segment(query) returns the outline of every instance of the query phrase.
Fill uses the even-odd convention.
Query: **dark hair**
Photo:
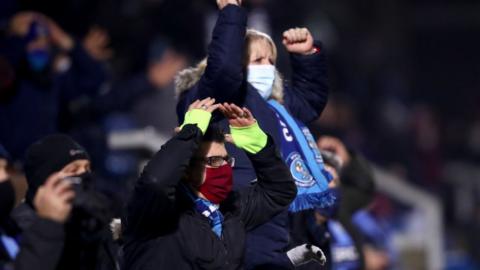
[[[205,133],[202,140],[204,142],[211,142],[224,143],[225,141],[225,135],[223,131],[218,125],[214,124],[210,124]]]

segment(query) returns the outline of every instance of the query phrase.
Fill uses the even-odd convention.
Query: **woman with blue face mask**
[[[322,160],[312,136],[305,126],[318,118],[326,105],[328,92],[325,55],[320,42],[315,41],[307,28],[293,28],[283,33],[283,46],[290,54],[292,73],[291,79],[287,84],[275,67],[277,52],[277,47],[268,35],[254,30],[247,30],[247,15],[239,0],[217,0],[219,14],[208,49],[208,57],[195,67],[181,71],[176,78],[176,90],[178,95],[177,114],[180,124],[190,103],[198,99],[213,97],[220,103],[234,103],[249,109],[255,117],[262,129],[269,133],[282,151],[282,155],[296,181],[307,189],[314,188],[317,193],[327,189],[328,184],[322,171],[323,165]],[[287,211],[277,216],[270,222],[259,227],[247,237],[246,262],[245,266],[248,270],[259,265],[271,265],[276,269],[294,267],[284,252],[288,242]],[[257,175],[246,155],[228,144],[227,149],[237,162],[233,172],[235,179],[234,190],[254,184]],[[220,114],[214,113],[212,120],[228,131],[228,121]],[[304,200],[298,200],[297,210],[309,207]],[[275,106],[285,114],[281,114],[269,103],[276,100]],[[310,156],[308,160],[303,156],[304,151]],[[293,133],[292,125],[297,127]]]
[[[207,97],[214,97],[219,103],[232,102],[248,108],[258,120],[261,127],[274,135],[274,140],[280,145],[283,136],[281,126],[274,112],[268,104],[268,100],[275,100],[282,104],[289,114],[297,120],[304,124],[308,124],[317,119],[326,105],[328,93],[326,57],[321,43],[314,40],[308,29],[304,28],[293,28],[283,32],[283,46],[290,54],[292,77],[287,83],[275,67],[277,55],[277,47],[268,35],[258,31],[246,28],[247,20],[246,12],[240,5],[241,1],[235,0],[218,0],[218,5],[220,10],[218,19],[212,34],[212,39],[209,45],[207,58],[200,62],[197,66],[183,70],[176,76],[176,91],[179,98],[177,106],[178,123],[182,123],[184,115],[191,103],[197,99],[203,99]],[[248,186],[256,177],[248,160],[242,153],[238,152],[236,175],[241,175],[238,186]],[[220,122],[228,129],[227,120],[221,114],[215,114],[213,121]]]

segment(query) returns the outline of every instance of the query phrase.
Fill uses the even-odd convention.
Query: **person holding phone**
[[[49,217],[54,222],[50,222],[55,232],[53,239],[61,244],[59,254],[53,252],[51,257],[59,255],[58,260],[54,265],[56,270],[74,270],[93,269],[104,270],[119,269],[117,254],[117,247],[113,240],[113,236],[110,231],[109,224],[111,220],[111,202],[99,189],[95,188],[96,179],[90,168],[90,157],[84,148],[67,135],[61,134],[54,134],[43,138],[31,145],[27,151],[24,168],[28,185],[25,201],[15,208],[11,215],[22,231],[25,238],[35,227],[41,218]],[[28,265],[40,259],[33,253],[23,254],[20,250],[20,255],[28,258],[19,261]],[[51,241],[48,239],[31,238],[40,245],[46,245]],[[42,206],[47,205],[51,196],[57,198],[52,202],[55,206],[46,209]]]

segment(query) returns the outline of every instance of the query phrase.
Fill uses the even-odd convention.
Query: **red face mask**
[[[199,191],[211,202],[215,204],[219,204],[227,198],[232,189],[233,183],[233,173],[232,168],[228,163],[222,166],[217,168],[206,168],[206,175],[205,182],[199,187]]]

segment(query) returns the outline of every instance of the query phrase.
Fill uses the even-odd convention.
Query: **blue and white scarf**
[[[183,187],[186,193],[189,197],[194,203],[196,211],[209,219],[211,228],[214,233],[220,238],[222,233],[222,226],[224,218],[222,214],[219,209],[220,206],[197,196],[192,193],[189,188],[182,184],[181,186]]]
[[[328,172],[324,170],[324,163],[321,154],[313,137],[309,129],[304,125],[292,117],[282,105],[272,99],[267,102],[274,111],[281,127],[280,131],[282,140],[281,145],[281,150],[282,156],[288,167],[295,181],[298,190],[296,198],[291,204],[289,208],[289,212],[296,212],[308,209],[319,208],[325,208],[334,204],[336,197],[328,188],[328,183],[332,177]]]
[[[223,215],[219,210],[219,205],[214,204],[209,201],[202,198],[197,198],[194,202],[196,211],[200,213],[209,219],[212,230],[220,239],[222,232]]]

